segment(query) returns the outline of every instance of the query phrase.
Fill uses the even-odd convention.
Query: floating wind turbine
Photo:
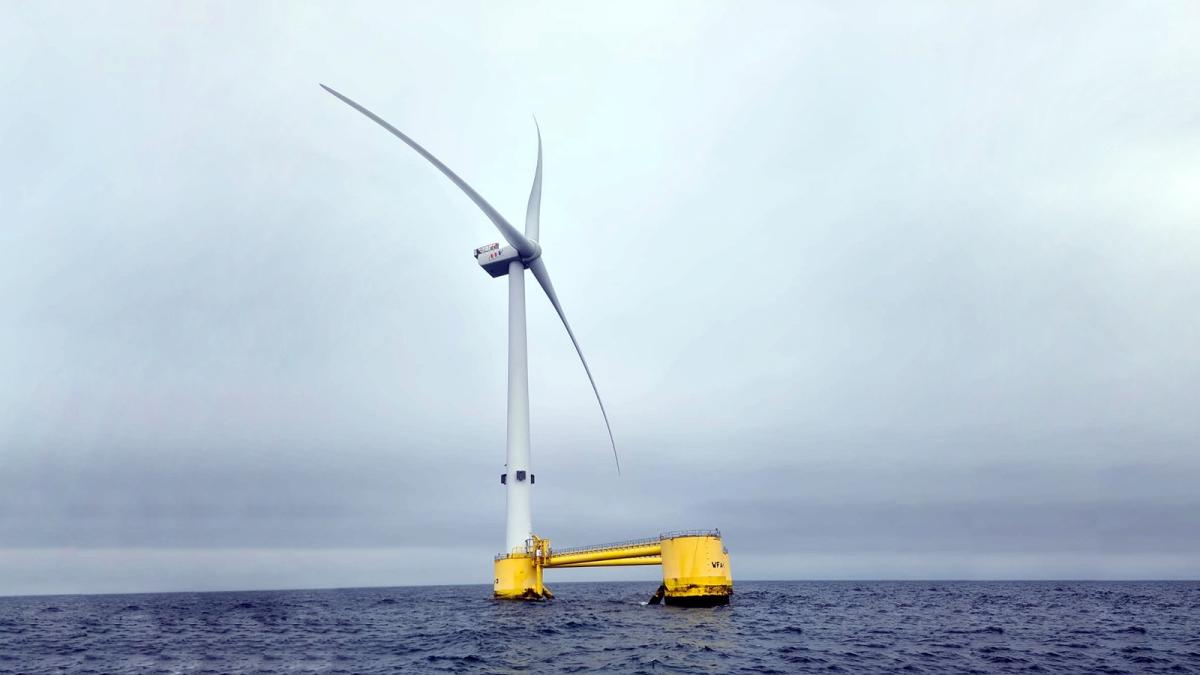
[[[534,179],[527,207],[525,232],[521,233],[467,183],[433,155],[405,134],[366,108],[322,83],[324,89],[378,124],[404,142],[438,169],[467,195],[495,225],[508,245],[491,244],[475,250],[477,261],[493,277],[507,275],[509,283],[508,403],[505,483],[507,487],[506,550],[523,549],[533,536],[530,503],[531,486],[534,481],[530,460],[529,407],[524,273],[527,268],[542,288],[561,320],[580,358],[595,395],[605,422],[619,474],[619,460],[606,412],[590,369],[558,299],[545,264],[541,247],[538,243],[542,172],[542,152],[540,132],[538,127],[538,155]]]

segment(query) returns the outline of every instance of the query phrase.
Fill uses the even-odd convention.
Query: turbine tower
[[[529,270],[542,288],[561,320],[581,360],[604,419],[619,474],[620,467],[610,424],[592,374],[578,342],[567,320],[548,273],[538,241],[542,172],[542,143],[538,126],[538,153],[534,179],[528,202],[524,234],[517,230],[467,183],[433,155],[405,134],[366,108],[322,83],[325,90],[378,124],[408,145],[437,168],[469,197],[496,226],[507,245],[491,244],[475,249],[477,262],[494,278],[507,275],[509,284],[508,349],[508,378],[506,472],[501,479],[507,487],[505,552],[526,551],[527,543],[534,540],[531,511],[531,488],[535,481],[530,458],[528,366],[524,270]]]

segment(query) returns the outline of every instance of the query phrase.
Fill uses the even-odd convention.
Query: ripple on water
[[[732,606],[707,611],[642,604],[658,584],[648,583],[556,584],[559,600],[533,605],[493,602],[486,586],[235,593],[0,598],[0,672],[28,673],[59,672],[139,673],[144,672],[397,672],[589,671],[603,669],[625,672],[1002,671],[1106,672],[1200,670],[1200,583],[740,582]]]

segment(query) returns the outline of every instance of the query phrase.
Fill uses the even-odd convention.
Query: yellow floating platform
[[[539,600],[553,597],[543,582],[543,570],[547,568],[576,568],[609,566],[662,565],[663,583],[650,602],[657,604],[660,599],[669,605],[692,606],[711,606],[728,604],[733,588],[728,552],[724,547],[719,530],[694,530],[664,533],[655,538],[554,550],[547,539],[533,537],[526,544],[525,550],[498,555],[495,560],[494,597],[500,599]]]

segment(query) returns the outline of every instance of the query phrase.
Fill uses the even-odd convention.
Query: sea
[[[646,604],[656,583],[561,583],[553,587],[558,599],[535,603],[494,601],[484,585],[272,591],[0,597],[0,673],[457,673],[562,672],[675,673],[932,672],[957,673],[1062,672],[1095,673],[1200,673],[1200,582],[985,582],[737,581],[730,606],[695,609]]]

